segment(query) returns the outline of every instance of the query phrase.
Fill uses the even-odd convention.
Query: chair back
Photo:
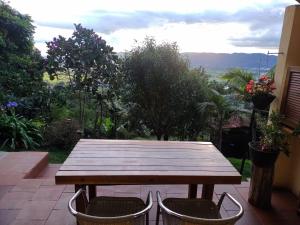
[[[85,214],[87,213],[78,212],[72,207],[73,203],[77,198],[81,196],[84,198],[85,206],[88,206],[86,197],[85,190],[81,189],[80,188],[70,200],[68,204],[68,208],[71,214],[75,216],[77,220],[80,225],[145,225],[147,220],[146,219],[151,208],[153,204],[152,195],[150,191],[146,202],[146,207],[142,210],[138,212],[131,214],[119,216],[107,217],[101,217]]]
[[[191,212],[196,211],[191,205],[189,209],[186,205],[184,211],[188,213],[184,214],[179,213],[172,210],[165,205],[166,201],[162,201],[159,191],[157,193],[158,204],[161,210],[163,222],[164,225],[233,225],[242,217],[243,213],[243,209],[239,202],[235,200],[232,196],[227,193],[223,193],[219,201],[218,205],[216,205],[211,201],[207,200],[195,199],[191,200],[198,201],[198,205],[197,209],[201,211],[196,213],[200,214],[204,217],[196,217],[187,215],[185,214],[190,214],[186,211],[189,210]],[[223,200],[226,195],[238,208],[238,212],[236,215],[226,218],[222,218],[220,214],[220,208]],[[183,204],[179,203],[181,206],[188,203],[186,200]],[[203,206],[200,205],[204,202]]]

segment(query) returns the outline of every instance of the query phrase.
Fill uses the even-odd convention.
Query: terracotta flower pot
[[[273,167],[277,159],[279,152],[280,151],[263,151],[257,147],[257,143],[249,142],[249,148],[250,158],[253,164],[257,166],[258,167],[264,168],[268,168]]]
[[[272,102],[275,98],[275,96],[271,94],[267,93],[261,93],[252,96],[252,101],[255,109],[263,110],[268,109],[268,108]]]

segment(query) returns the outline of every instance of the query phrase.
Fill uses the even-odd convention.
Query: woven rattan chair
[[[240,219],[243,214],[243,209],[239,202],[234,199],[231,195],[227,193],[223,193],[217,205],[213,201],[201,199],[194,199],[172,198],[168,198],[162,201],[161,197],[159,192],[157,192],[158,206],[156,222],[156,225],[160,224],[159,223],[159,217],[161,212],[164,225],[232,225],[236,223],[236,221]],[[233,216],[225,218],[222,218],[220,214],[220,208],[225,197],[226,196],[239,208],[237,214]]]
[[[151,208],[153,203],[152,198],[152,194],[150,191],[145,205],[142,199],[138,198],[130,197],[97,197],[93,198],[89,203],[87,200],[85,190],[79,189],[76,193],[70,200],[68,206],[70,213],[76,217],[79,224],[82,225],[142,225],[149,224],[149,218],[148,213]],[[85,206],[85,213],[77,212],[73,207],[73,202],[79,197],[83,197]]]

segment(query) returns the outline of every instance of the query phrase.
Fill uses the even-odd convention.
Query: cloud
[[[197,13],[182,13],[166,11],[165,12],[153,11],[141,11],[125,12],[98,10],[93,11],[81,16],[80,22],[89,27],[93,26],[97,32],[108,34],[121,29],[135,29],[146,28],[154,26],[160,26],[167,23],[180,23],[182,22],[187,24],[200,23],[220,23],[237,22],[250,24],[252,30],[260,29],[273,24],[281,22],[284,6],[284,4],[277,4],[275,5],[268,5],[268,7],[263,8],[253,7],[237,11],[232,13],[223,11],[215,11],[209,10]],[[38,25],[45,26],[68,29],[73,28],[73,24],[61,22],[50,22],[46,21],[40,22],[36,21]],[[78,21],[77,17],[76,21]]]
[[[76,18],[76,23],[82,23],[83,27],[92,28],[97,32],[107,35],[109,35],[120,30],[137,29],[142,29],[154,27],[161,27],[167,24],[176,24],[180,23],[189,24],[220,24],[233,23],[244,24],[248,26],[252,36],[242,36],[229,39],[232,45],[239,47],[268,47],[273,48],[278,46],[284,9],[287,4],[281,3],[275,3],[265,6],[255,6],[246,8],[233,12],[208,10],[197,12],[183,13],[167,11],[123,11],[116,11],[96,10],[87,12],[86,14]],[[54,28],[74,30],[74,27],[73,23],[65,22],[36,21],[37,25]]]
[[[233,45],[239,47],[254,47],[265,48],[269,48],[273,49],[278,48],[279,41],[280,35],[278,35],[271,32],[273,31],[269,31],[265,33],[260,35],[254,36],[248,36],[241,38],[231,38],[230,40]]]

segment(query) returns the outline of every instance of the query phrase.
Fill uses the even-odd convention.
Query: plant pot
[[[250,158],[253,164],[258,167],[264,168],[268,168],[273,167],[277,159],[279,152],[277,151],[263,151],[257,148],[257,144],[255,143],[249,142],[249,148]]]
[[[252,101],[255,109],[263,110],[268,109],[268,108],[272,102],[276,97],[274,95],[266,93],[259,93],[261,94],[253,95],[252,97]]]

